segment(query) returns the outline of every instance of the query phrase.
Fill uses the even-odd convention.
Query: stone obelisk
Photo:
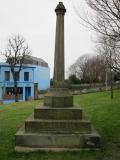
[[[57,16],[56,25],[56,33],[55,46],[55,50],[54,65],[54,75],[53,79],[54,83],[54,87],[59,88],[63,88],[64,86],[64,17],[66,10],[62,2],[59,2],[59,3],[56,8],[55,11]]]
[[[54,87],[50,89],[50,90],[44,99],[44,104],[35,108],[33,114],[25,121],[25,125],[16,133],[15,138],[15,150],[20,152],[25,151],[47,150],[56,151],[60,151],[69,150],[69,151],[85,149],[98,149],[100,146],[100,136],[91,125],[90,121],[83,116],[82,110],[79,106],[75,106],[73,102],[73,96],[69,92],[69,90],[65,88],[64,83],[64,17],[66,10],[62,2],[59,2],[55,10],[57,15],[56,32],[55,50],[54,69]]]

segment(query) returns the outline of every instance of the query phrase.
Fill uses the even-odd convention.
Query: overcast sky
[[[43,59],[49,64],[51,71],[51,77],[52,77],[54,58],[55,39],[56,17],[54,10],[59,1],[60,0],[0,0],[0,50],[3,50],[5,48],[7,40],[12,34],[21,34],[26,40],[30,47],[32,51],[32,55]],[[88,53],[92,53],[94,48],[94,45],[92,41],[92,34],[90,31],[79,24],[78,19],[79,19],[76,14],[73,6],[78,7],[79,7],[79,3],[85,10],[84,1],[82,0],[62,0],[67,10],[67,12],[65,15],[65,65],[66,71],[71,64],[75,62],[75,61],[80,55]],[[82,9],[79,11],[82,12]]]

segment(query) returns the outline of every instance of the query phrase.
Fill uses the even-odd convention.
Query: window
[[[15,94],[14,87],[6,87],[5,90],[4,95],[4,99],[14,99],[15,98]],[[18,87],[17,89],[18,97],[19,99],[23,99],[23,88],[22,87]]]
[[[19,81],[19,72],[15,72],[15,80],[18,81]]]
[[[29,72],[24,72],[24,81],[29,81]]]
[[[5,71],[5,80],[8,81],[10,80],[10,72],[9,71]]]

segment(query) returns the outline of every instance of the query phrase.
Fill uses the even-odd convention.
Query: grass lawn
[[[115,97],[112,101],[110,98],[109,92],[105,92],[86,94],[74,97],[75,103],[80,105],[86,113],[90,119],[95,128],[97,129],[100,134],[102,138],[102,143],[101,150],[99,151],[92,151],[70,152],[61,152],[57,153],[47,152],[42,151],[33,153],[16,153],[14,150],[14,136],[16,132],[23,123],[26,118],[33,112],[34,107],[38,105],[41,101],[35,101],[23,103],[15,103],[7,105],[1,105],[0,108],[0,160],[120,160],[120,91],[115,91]]]

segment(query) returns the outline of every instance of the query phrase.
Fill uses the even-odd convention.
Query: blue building
[[[19,101],[25,101],[29,99],[30,98],[35,99],[37,95],[36,95],[38,91],[50,89],[50,70],[47,63],[41,59],[34,57],[30,56],[30,57],[26,59],[22,68],[22,69],[17,77],[17,82],[19,98]],[[8,63],[0,63],[0,101],[4,103],[9,103],[14,102],[14,83],[11,71]],[[20,64],[16,65],[15,70],[17,73],[19,65]]]

